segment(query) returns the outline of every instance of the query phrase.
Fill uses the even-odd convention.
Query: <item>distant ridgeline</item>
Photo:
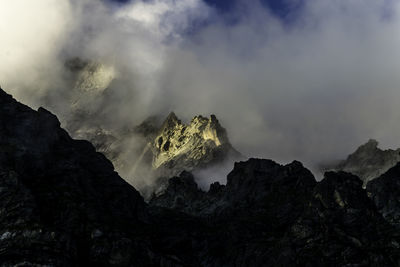
[[[383,174],[396,165],[400,160],[400,149],[392,150],[393,149],[383,150],[378,147],[378,141],[371,139],[368,142],[362,145],[354,152],[348,156],[346,160],[343,160],[329,167],[321,168],[324,170],[345,171],[356,175],[362,179],[365,186],[368,182],[377,177]]]

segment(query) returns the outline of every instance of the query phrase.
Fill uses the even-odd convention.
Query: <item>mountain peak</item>
[[[167,121],[171,120],[174,121],[179,121],[178,117],[176,115],[172,110],[167,117],[166,120]]]
[[[176,175],[185,170],[190,171],[200,166],[204,166],[208,164],[216,161],[225,159],[230,154],[239,154],[233,148],[230,143],[225,129],[220,124],[215,115],[211,115],[209,118],[199,115],[194,117],[189,124],[182,123],[172,111],[167,117],[153,143],[153,150],[154,154],[152,166],[156,169],[166,169],[172,171],[172,175]]]
[[[379,144],[379,142],[377,140],[373,139],[369,139],[367,142],[359,147],[359,150],[364,150],[377,149],[377,148]]]
[[[400,161],[400,149],[394,150],[391,149],[383,150],[378,147],[378,141],[374,139],[369,139],[366,143],[357,148],[356,151],[349,155],[346,160],[342,161],[331,169],[337,171],[342,171],[349,172],[358,176],[364,181],[364,186],[369,181],[374,179],[378,177],[387,171],[392,167],[395,166],[398,161]]]
[[[162,124],[161,129],[161,131],[166,130],[164,129],[174,128],[176,125],[181,124],[181,119],[180,121],[174,112],[170,112],[168,116],[166,118]]]

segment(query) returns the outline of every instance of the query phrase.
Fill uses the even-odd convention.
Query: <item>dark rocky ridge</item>
[[[316,183],[313,175],[298,162],[294,162],[285,166],[282,166],[270,160],[249,159],[248,161],[236,163],[232,172],[227,176],[227,186],[217,183],[211,184],[209,192],[204,192],[199,189],[194,181],[194,177],[190,173],[184,172],[178,177],[175,177],[169,180],[169,185],[165,193],[154,197],[150,203],[154,205],[172,208],[184,212],[189,213],[193,215],[206,217],[210,215],[215,215],[226,214],[233,210],[242,210],[247,213],[250,206],[255,210],[259,207],[263,209],[267,209],[276,214],[269,217],[273,218],[277,213],[281,213],[280,217],[292,216],[303,209],[296,204],[303,205],[303,200],[309,198],[309,189],[314,187]],[[284,192],[288,194],[280,194],[279,191]],[[270,192],[276,190],[276,192]]]
[[[0,89],[0,185],[1,217],[0,260],[3,265],[11,265],[22,264],[26,266],[37,264],[57,266],[112,263],[119,264],[129,262],[146,263],[147,258],[140,259],[146,250],[146,244],[137,245],[138,239],[133,239],[138,227],[143,224],[147,217],[146,205],[137,191],[118,176],[110,162],[101,153],[96,153],[94,147],[87,141],[72,140],[66,132],[62,130],[56,117],[41,107],[37,113],[28,107],[18,103]]]
[[[390,169],[385,173],[379,177],[369,182],[366,189],[369,195],[373,200],[375,202],[376,206],[385,219],[400,230],[400,163],[397,163],[397,165]]]
[[[155,197],[149,204],[174,209],[212,222],[218,230],[215,235],[219,243],[220,255],[216,264],[210,266],[232,266],[239,262],[244,266],[400,266],[400,234],[382,215],[362,187],[362,181],[356,176],[343,172],[327,172],[322,182],[316,182],[311,173],[298,162],[283,166],[269,160],[250,159],[249,161],[238,163],[228,177],[227,186],[213,184],[208,192],[201,192],[194,183],[192,175],[185,173],[170,180],[169,186],[163,195]],[[392,192],[399,192],[400,188],[396,187]],[[399,205],[391,209],[399,210]],[[225,250],[228,246],[229,252]]]
[[[297,161],[284,166],[269,160],[253,159],[235,164],[233,171],[229,174],[227,186],[213,184],[208,192],[199,191],[190,172],[171,179],[166,192],[147,205],[137,191],[115,173],[112,164],[86,141],[73,140],[60,128],[57,118],[42,108],[37,112],[17,102],[0,90],[0,265],[104,266],[400,266],[400,236],[394,220],[398,205],[391,200],[396,198],[399,191],[397,180],[399,168],[393,169],[367,186],[372,199],[368,197],[358,177],[342,172],[329,172],[321,182],[316,182],[312,174]],[[391,196],[383,199],[382,194]]]

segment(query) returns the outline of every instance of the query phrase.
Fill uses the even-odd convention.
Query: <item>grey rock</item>
[[[400,163],[390,169],[379,177],[373,180],[368,183],[366,189],[369,195],[374,202],[379,211],[385,219],[400,230]]]
[[[364,186],[371,180],[378,177],[387,171],[392,167],[396,165],[400,160],[400,149],[392,150],[393,149],[383,150],[378,147],[378,141],[371,139],[369,141],[361,146],[353,153],[348,156],[347,159],[340,162],[329,167],[326,167],[325,170],[343,171],[352,173],[360,177],[363,181]]]

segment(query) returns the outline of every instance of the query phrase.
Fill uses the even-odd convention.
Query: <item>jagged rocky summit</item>
[[[0,89],[0,265],[5,266],[400,266],[399,203],[399,186],[400,165],[396,165],[383,175],[367,184],[367,190],[362,188],[362,181],[356,176],[342,172],[327,172],[323,181],[317,182],[311,173],[298,161],[283,166],[270,160],[256,159],[236,163],[224,186],[214,182],[207,193],[199,189],[192,174],[187,172],[171,179],[165,192],[153,198],[147,205],[138,192],[115,173],[111,163],[88,142],[71,139],[54,115],[42,108],[36,111],[16,101]]]
[[[241,157],[240,153],[235,150],[229,142],[226,130],[220,124],[215,115],[212,115],[208,118],[201,116],[194,117],[189,124],[182,123],[172,111],[168,116],[157,133],[152,143],[153,157],[152,165],[155,170],[160,170],[168,176],[176,175],[184,171],[191,171],[197,168],[206,167],[209,165],[219,163],[229,158],[237,159]]]
[[[339,171],[343,171],[352,173],[356,175],[362,179],[365,185],[373,179],[378,177],[386,172],[400,161],[400,149],[393,150],[391,149],[383,150],[378,147],[378,142],[372,138],[368,142],[362,145],[354,152],[348,156],[346,160],[343,160],[338,163],[324,169]]]

